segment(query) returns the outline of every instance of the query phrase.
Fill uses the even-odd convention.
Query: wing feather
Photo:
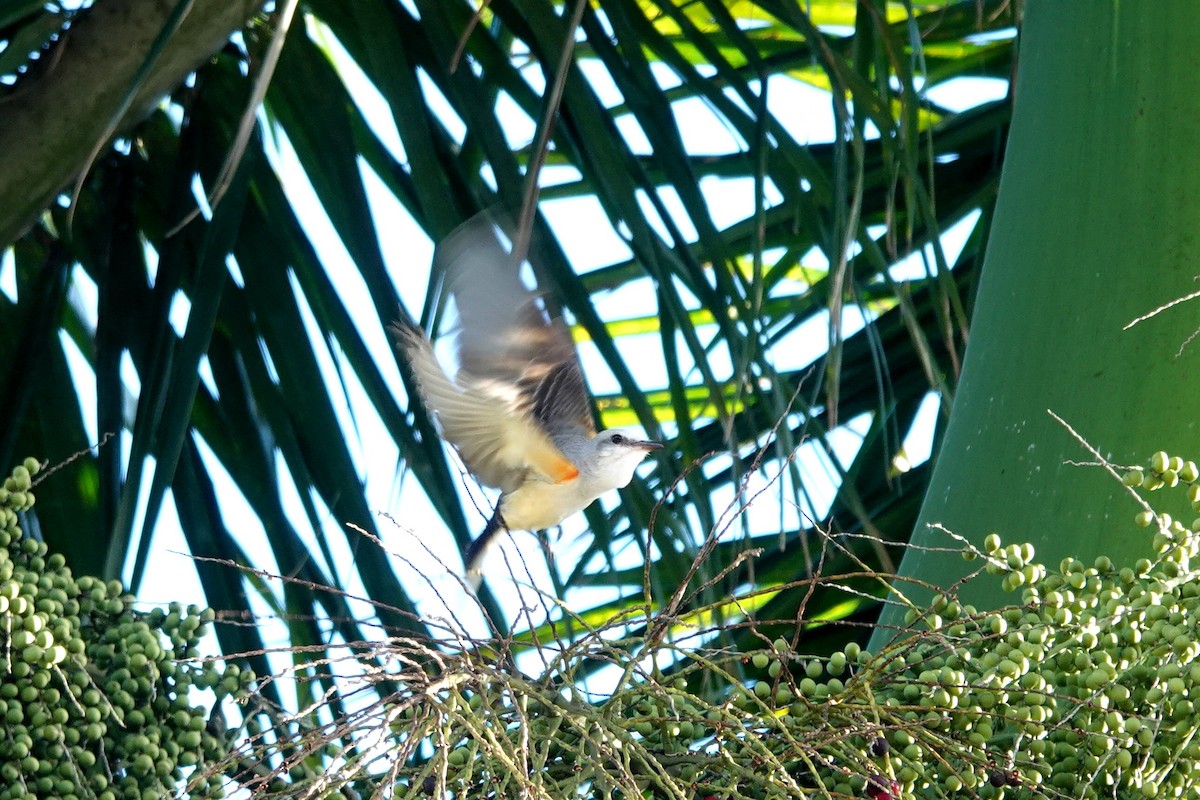
[[[467,467],[481,482],[508,492],[519,487],[531,469],[555,484],[578,477],[578,469],[553,443],[547,432],[519,401],[519,393],[503,382],[477,382],[468,387],[461,387],[449,377],[438,361],[429,341],[419,329],[406,325],[396,325],[393,329],[400,347],[413,369],[422,398],[435,415],[445,439],[455,446]]]
[[[551,436],[563,429],[591,437],[595,432],[588,393],[574,342],[564,320],[547,312],[544,301],[520,280],[520,266],[502,245],[497,235],[498,221],[485,213],[468,221],[438,245],[437,259],[463,322],[458,341],[459,370],[458,381],[462,386],[501,385],[515,388],[515,406],[541,424]]]
[[[529,393],[533,416],[553,436],[556,432],[564,430],[581,431],[590,436],[594,434],[594,425],[584,377],[577,359],[572,359],[550,368]]]

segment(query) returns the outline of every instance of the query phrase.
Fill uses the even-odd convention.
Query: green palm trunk
[[[915,545],[951,545],[947,535],[928,526],[938,523],[978,544],[992,530],[1008,541],[1031,541],[1047,565],[1071,554],[1088,562],[1101,553],[1128,564],[1150,552],[1150,535],[1139,536],[1130,523],[1139,508],[1109,473],[1076,463],[1096,460],[1049,412],[1053,411],[1115,464],[1143,463],[1158,448],[1186,456],[1200,453],[1195,401],[1200,383],[1200,348],[1184,345],[1198,328],[1196,305],[1183,304],[1129,328],[1130,322],[1196,289],[1197,263],[1195,244],[1200,224],[1200,55],[1192,38],[1200,25],[1200,6],[1188,1],[1148,6],[1134,3],[1033,3],[1023,28],[1012,132],[959,391],[913,540]],[[965,571],[956,555],[912,549],[901,563],[903,575],[946,585]],[[968,590],[968,599],[991,605],[1002,602],[998,580],[980,580]]]

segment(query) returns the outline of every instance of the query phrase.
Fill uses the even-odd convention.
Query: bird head
[[[616,428],[602,431],[590,441],[594,449],[591,460],[594,474],[600,476],[614,488],[624,487],[631,481],[635,468],[649,452],[664,448],[661,442],[644,439],[636,429]]]

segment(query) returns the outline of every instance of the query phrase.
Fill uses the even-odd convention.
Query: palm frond
[[[815,570],[821,530],[870,535],[851,548],[866,567],[885,567],[911,532],[928,468],[898,474],[894,464],[930,392],[947,408],[956,384],[1009,121],[1007,99],[954,111],[930,97],[959,80],[1012,74],[1014,10],[1005,2],[666,3],[613,0],[562,8],[536,0],[494,0],[480,10],[470,3],[307,0],[289,30],[253,134],[213,209],[209,207],[278,19],[252,20],[115,143],[103,141],[103,126],[55,151],[62,165],[24,193],[4,189],[29,172],[0,134],[0,194],[27,199],[0,210],[16,292],[2,297],[0,459],[77,457],[40,489],[41,530],[78,570],[143,582],[158,528],[177,516],[194,556],[209,604],[246,617],[263,601],[285,616],[293,645],[371,639],[386,631],[428,632],[420,604],[454,581],[413,574],[346,526],[389,540],[376,517],[411,479],[433,511],[399,510],[429,548],[450,563],[472,536],[475,516],[458,470],[423,411],[407,399],[412,377],[386,343],[385,327],[399,316],[439,329],[444,311],[426,260],[391,255],[388,236],[402,214],[435,242],[480,209],[502,206],[519,218],[529,171],[545,161],[529,256],[543,286],[568,317],[596,375],[598,415],[670,436],[672,450],[620,497],[585,514],[592,538],[581,560],[555,566],[550,586],[610,587],[621,597],[595,603],[605,612],[670,596],[706,535],[725,532],[695,578],[705,605],[749,583],[782,583]],[[0,31],[19,50],[60,24],[57,6],[26,2],[0,8]],[[0,102],[20,116],[41,90],[17,60]],[[622,254],[590,264],[570,256],[581,227],[606,236]],[[218,564],[258,566],[296,578],[281,595]],[[71,209],[44,208],[104,144]],[[756,614],[791,620],[803,603],[793,588],[760,607]],[[823,95],[830,125],[804,127],[797,101]],[[608,297],[652,292],[651,312],[612,313]],[[776,522],[766,526],[747,491],[765,482]],[[373,604],[368,616],[342,595],[305,586],[354,586]],[[260,648],[255,632],[230,630],[220,643],[231,650]],[[239,491],[252,517],[227,518],[223,485]],[[804,603],[868,614],[866,594],[849,607],[823,596]],[[744,566],[745,551],[766,548],[770,569]],[[508,597],[487,598],[488,610],[502,626]],[[955,227],[971,227],[957,254],[945,243]],[[82,27],[97,10],[88,7],[69,22]],[[560,83],[561,101],[550,107],[547,88]]]

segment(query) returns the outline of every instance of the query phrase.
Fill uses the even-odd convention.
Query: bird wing
[[[503,224],[490,215],[480,214],[465,223],[438,245],[437,258],[447,286],[455,299],[461,321],[458,345],[460,368],[458,383],[464,386],[481,386],[515,392],[513,402],[522,413],[530,416],[551,435],[562,432],[590,437],[596,434],[587,390],[574,341],[562,318],[548,314],[538,295],[521,282],[519,262],[501,245],[496,229]]]
[[[552,437],[561,433],[582,434],[590,438],[595,432],[585,381],[577,357],[547,369],[526,394],[534,416]]]
[[[481,482],[508,492],[518,488],[532,469],[554,483],[572,480],[580,474],[577,468],[555,445],[546,430],[534,417],[513,386],[498,382],[473,382],[469,387],[460,386],[448,376],[434,354],[431,343],[420,329],[410,325],[397,324],[393,329],[413,371],[423,400],[435,414],[444,437],[455,446],[467,467]]]

